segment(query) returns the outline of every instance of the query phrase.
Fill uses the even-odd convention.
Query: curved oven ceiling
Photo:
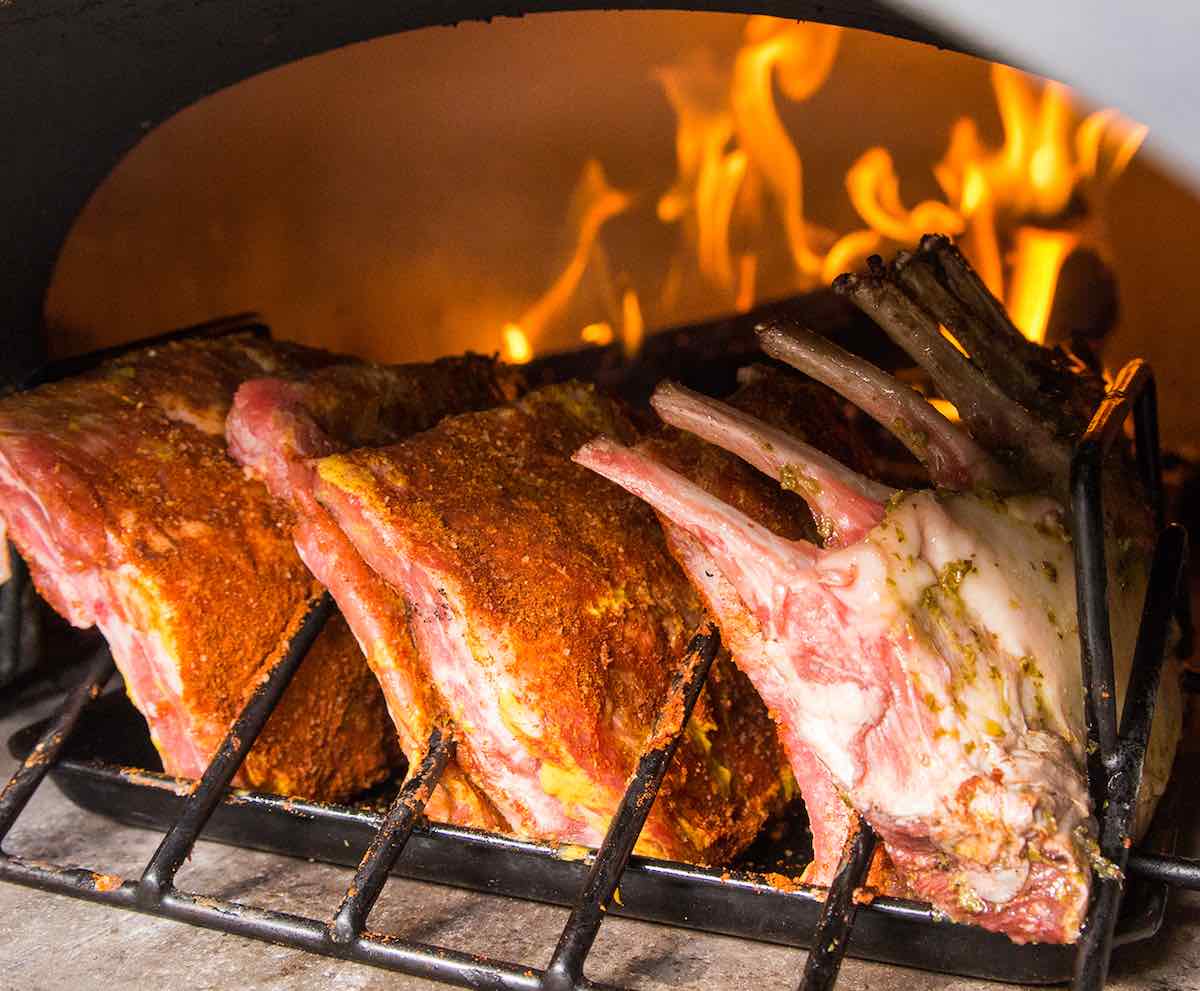
[[[1200,38],[1200,4],[1193,0],[1157,0],[1136,13],[1125,0],[972,0],[891,0],[891,5],[923,23],[944,28],[948,35],[965,39],[985,39],[1004,61],[1017,61],[1071,85],[1099,104],[1116,106],[1151,127],[1147,148],[1164,160],[1194,189],[1200,186],[1200,65],[1195,52]]]
[[[6,92],[0,102],[0,124],[7,140],[0,164],[0,337],[6,358],[0,361],[0,385],[17,380],[43,359],[41,328],[43,301],[60,247],[84,203],[122,156],[157,124],[206,95],[270,68],[344,45],[414,28],[532,12],[607,7],[587,0],[421,0],[359,0],[353,3],[293,0],[195,0],[186,4],[146,0],[0,0],[0,56]],[[771,14],[864,28],[923,42],[956,48],[927,28],[875,0],[792,0],[775,4],[750,0],[660,0],[613,4],[631,9],[670,8]]]
[[[121,157],[157,124],[206,95],[275,66],[347,44],[418,27],[531,12],[603,7],[587,0],[450,0],[415,2],[364,0],[351,4],[289,0],[200,0],[187,4],[129,0],[10,0],[0,3],[0,61],[5,67],[6,97],[0,103],[7,148],[0,158],[0,287],[0,335],[6,358],[0,365],[0,385],[19,377],[43,357],[40,336],[43,301],[60,247],[83,204]],[[1194,62],[1182,57],[1197,35],[1198,7],[1182,0],[1162,5],[1151,17],[1129,19],[1117,4],[1045,4],[1043,0],[1008,0],[1001,4],[952,0],[792,0],[777,4],[751,0],[660,0],[620,5],[632,9],[667,8],[762,13],[841,24],[1023,64],[1066,78],[1094,96],[1104,97],[1157,126],[1159,145],[1179,161],[1200,168],[1200,109],[1178,96],[1193,91]]]

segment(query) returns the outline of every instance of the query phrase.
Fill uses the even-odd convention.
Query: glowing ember
[[[502,330],[503,355],[506,361],[518,364],[524,364],[531,360],[533,352],[527,336],[520,326],[513,324],[507,324]]]
[[[580,334],[581,341],[598,346],[604,346],[610,344],[614,337],[613,329],[608,322],[597,322],[584,327]]]
[[[636,355],[640,350],[644,334],[644,324],[639,302],[636,293],[631,289],[627,289],[623,295],[622,300],[622,328],[621,337],[623,349],[627,356]]]
[[[659,197],[636,197],[640,204],[652,204],[659,223],[676,227],[680,243],[649,311],[649,322],[660,327],[694,312],[746,312],[760,299],[765,271],[776,273],[781,260],[794,292],[818,287],[842,272],[862,266],[869,255],[914,246],[922,233],[939,232],[954,235],[990,289],[1005,302],[1017,326],[1032,340],[1044,341],[1061,268],[1073,250],[1086,245],[1107,189],[1127,166],[1147,130],[1107,109],[1078,120],[1068,88],[1000,65],[991,66],[991,79],[1004,136],[999,148],[985,145],[975,119],[963,116],[953,125],[944,157],[930,167],[943,196],[906,206],[891,154],[883,147],[869,147],[846,173],[846,192],[864,227],[839,235],[811,224],[805,217],[803,162],[796,139],[781,122],[775,91],[794,103],[808,100],[823,86],[836,60],[841,29],[758,16],[748,18],[741,49],[724,62],[701,52],[654,73],[675,115],[676,178]],[[562,319],[590,264],[604,288],[599,294],[604,317],[581,328],[580,340],[601,346],[618,339],[626,355],[636,354],[646,329],[642,306],[632,288],[615,289],[598,237],[605,222],[632,207],[636,199],[609,186],[597,161],[589,161],[575,193],[569,229],[575,248],[559,276],[541,297],[501,332],[505,357],[527,362],[550,326]],[[780,292],[780,278],[770,275],[772,291]]]

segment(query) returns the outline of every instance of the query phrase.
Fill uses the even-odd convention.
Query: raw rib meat
[[[238,389],[226,426],[230,452],[246,468],[265,481],[273,494],[293,504],[297,519],[293,535],[298,552],[315,576],[331,591],[381,685],[403,749],[415,765],[433,726],[444,717],[445,707],[421,665],[412,642],[404,600],[366,566],[357,551],[312,494],[315,471],[310,460],[358,447],[386,445],[433,426],[446,415],[491,407],[516,397],[522,386],[517,371],[488,358],[468,355],[425,364],[383,366],[359,362],[322,368],[302,380],[262,379],[247,382]],[[506,824],[483,793],[451,762],[425,809],[431,818],[484,828],[501,828]]]
[[[409,601],[411,628],[425,667],[453,716],[462,768],[483,788],[514,830],[528,836],[597,846],[627,784],[688,637],[703,619],[703,609],[668,552],[655,517],[643,504],[570,463],[572,450],[603,431],[632,441],[632,429],[614,407],[587,386],[572,383],[539,389],[509,407],[446,419],[437,427],[394,446],[326,458],[317,464],[316,495],[373,570]],[[750,842],[790,785],[772,723],[744,677],[729,663],[716,664],[637,848],[646,854],[705,863],[723,861]]]
[[[319,590],[288,539],[291,514],[226,455],[224,418],[237,385],[250,376],[297,373],[330,361],[328,355],[241,335],[163,345],[108,362],[92,372],[0,401],[0,510],[41,594],[75,626],[101,628],[169,774],[197,777],[252,690],[274,664]],[[386,776],[393,758],[383,699],[344,622],[335,618],[324,631],[249,755],[238,782],[259,789],[319,798],[344,798]]]
[[[914,890],[953,917],[1006,933],[1016,941],[1073,941],[1085,916],[1092,868],[1100,865],[1084,776],[1084,732],[1072,554],[1065,526],[1066,445],[1098,387],[1023,339],[957,253],[942,239],[930,238],[916,256],[902,255],[893,268],[839,281],[845,291],[922,365],[963,416],[964,431],[899,382],[800,328],[768,328],[761,335],[766,351],[837,389],[887,426],[926,464],[937,489],[891,492],[826,455],[730,407],[671,386],[659,390],[654,404],[664,418],[732,451],[804,496],[827,535],[826,548],[782,537],[646,454],[603,439],[585,446],[575,458],[645,499],[700,546],[765,634],[763,652],[741,655],[747,671],[782,727],[811,747],[846,797],[880,834],[895,865]],[[1146,575],[1149,523],[1127,477],[1110,498],[1111,605],[1120,686],[1126,682]],[[1146,812],[1164,785],[1180,728],[1180,686],[1169,670],[1163,679],[1142,798]],[[941,322],[972,352],[969,360],[941,334]],[[919,304],[902,287],[923,286]]]
[[[639,445],[639,449],[786,540],[820,540],[813,517],[801,497],[763,476],[733,455],[682,430],[667,426],[657,435]],[[848,430],[833,392],[801,378],[762,367],[742,369],[742,386],[730,401],[731,406],[798,436],[820,437],[822,447],[840,461],[864,469],[869,457]],[[828,884],[834,875],[855,817],[822,763],[801,737],[780,723],[780,736],[807,811],[813,842],[813,857],[802,878],[812,884]],[[669,548],[719,623],[723,641],[742,670],[751,671],[761,666],[767,648],[760,624],[743,603],[702,543],[665,517],[663,521]]]

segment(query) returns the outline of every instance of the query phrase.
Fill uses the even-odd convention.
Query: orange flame
[[[544,294],[522,314],[518,321],[505,325],[502,331],[503,351],[506,359],[515,363],[526,363],[532,356],[534,346],[549,324],[565,310],[583,277],[601,228],[606,221],[627,210],[633,198],[610,186],[598,161],[589,159],[573,195],[570,213],[570,225],[573,231],[574,250],[564,269]]]
[[[908,211],[902,206],[899,190],[899,180],[895,173],[890,153],[882,147],[875,147],[864,153],[847,174],[846,185],[852,203],[857,211],[874,231],[890,239],[903,243],[914,243],[924,232],[937,231],[957,235],[963,228],[963,216],[939,201],[925,201]]]
[[[503,353],[506,361],[516,364],[523,364],[529,362],[534,354],[527,335],[519,325],[508,323],[502,329],[502,337]]]
[[[1072,232],[1051,230],[1032,227],[1022,227],[1017,231],[1015,259],[1007,306],[1012,320],[1025,335],[1037,343],[1044,343],[1061,267],[1079,241],[1079,236]]]
[[[622,315],[621,338],[623,349],[627,357],[631,357],[637,354],[640,350],[644,336],[644,324],[640,306],[636,293],[631,289],[627,289],[624,293],[622,299]]]
[[[1147,132],[1143,126],[1128,122],[1111,110],[1095,112],[1076,126],[1068,88],[1051,80],[1038,87],[1030,77],[1004,65],[992,65],[991,78],[1005,137],[1000,149],[985,148],[973,119],[961,118],[953,127],[946,154],[932,169],[947,202],[926,201],[909,210],[903,206],[890,155],[884,148],[872,148],[857,161],[846,177],[851,203],[876,237],[874,250],[886,240],[910,246],[927,230],[959,235],[962,247],[992,291],[1006,302],[1015,323],[1031,340],[1044,341],[1062,263],[1080,242],[1080,235],[1051,226],[1070,208],[1075,197],[1095,197],[1124,170]],[[855,232],[840,239],[827,259],[826,275],[838,264],[859,260],[872,241],[867,232]],[[1006,278],[1005,244],[1011,253]]]
[[[930,167],[943,196],[906,206],[890,151],[870,146],[853,164],[844,178],[849,201],[865,226],[838,235],[817,228],[806,218],[803,162],[799,145],[780,119],[774,87],[790,101],[807,101],[823,86],[834,67],[841,29],[756,16],[747,20],[741,49],[724,62],[701,52],[653,73],[675,115],[676,178],[654,203],[658,221],[678,228],[680,247],[661,281],[651,323],[677,319],[698,295],[709,312],[752,309],[763,282],[790,273],[796,287],[807,288],[863,265],[869,254],[914,244],[925,231],[953,234],[990,289],[1006,303],[1017,326],[1032,340],[1045,341],[1062,264],[1084,240],[1074,218],[1097,207],[1145,138],[1146,128],[1105,109],[1078,120],[1068,88],[998,64],[991,67],[991,80],[1004,136],[998,148],[986,145],[975,120],[964,116],[953,124],[944,156]],[[551,325],[562,320],[588,269],[603,285],[602,316],[579,330],[581,341],[602,346],[619,339],[625,355],[637,354],[648,322],[638,296],[625,273],[611,279],[599,233],[609,219],[631,208],[635,198],[608,185],[598,161],[588,161],[576,192],[569,226],[575,248],[555,282],[518,319],[501,327],[503,350],[509,361],[528,361]]]
[[[733,292],[734,273],[728,233],[734,205],[748,164],[743,153],[727,150],[734,128],[732,116],[727,107],[727,80],[707,57],[698,56],[683,64],[660,69],[655,74],[677,116],[676,151],[678,174],[674,185],[659,199],[657,213],[663,223],[682,222],[685,251],[695,254],[700,274],[709,283],[727,293]]]
[[[612,326],[606,322],[597,322],[585,326],[580,333],[580,339],[586,343],[593,344],[599,346],[605,346],[611,343],[614,337]]]
[[[748,22],[745,35],[748,42],[736,56],[732,93],[732,106],[739,142],[775,198],[793,263],[798,272],[814,277],[821,272],[822,258],[811,249],[803,207],[803,174],[801,158],[776,109],[771,84],[776,69],[781,90],[793,101],[806,100],[818,90],[830,73],[840,41],[840,28],[811,23],[793,24],[764,16],[755,16]]]

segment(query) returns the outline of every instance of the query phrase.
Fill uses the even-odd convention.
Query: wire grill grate
[[[314,603],[283,658],[250,699],[137,881],[10,856],[0,849],[0,879],[466,987],[523,991],[571,991],[598,987],[584,975],[584,965],[720,644],[714,628],[693,637],[660,713],[674,713],[669,725],[657,726],[589,870],[548,966],[543,970],[371,932],[366,923],[388,875],[414,831],[428,799],[455,747],[451,733],[434,730],[418,766],[381,820],[341,902],[328,921],[253,907],[177,889],[173,879],[208,821],[221,804],[240,765],[335,606],[327,592]],[[1100,851],[1124,873],[1095,881],[1088,919],[1076,953],[1074,989],[1100,991],[1106,978],[1126,873],[1200,890],[1200,865],[1195,861],[1129,849],[1128,840],[1172,618],[1177,619],[1185,648],[1192,637],[1183,584],[1187,553],[1187,535],[1178,525],[1164,525],[1154,379],[1145,362],[1135,361],[1122,370],[1076,449],[1072,463],[1072,518],[1089,745],[1088,781],[1095,808],[1102,809]],[[1160,530],[1123,713],[1116,713],[1103,532],[1104,458],[1132,413],[1139,468]],[[848,845],[814,930],[801,989],[815,991],[833,987],[856,925],[855,891],[864,884],[877,840],[865,824]],[[82,715],[114,671],[106,648],[95,656],[82,680],[0,794],[0,845],[44,778],[58,762]],[[111,349],[40,373],[29,386],[77,373],[119,353]],[[233,319],[179,331],[155,340],[266,329]],[[24,593],[28,572],[18,567],[1,591],[5,616]],[[20,624],[4,624],[3,654],[15,658],[20,651]]]

